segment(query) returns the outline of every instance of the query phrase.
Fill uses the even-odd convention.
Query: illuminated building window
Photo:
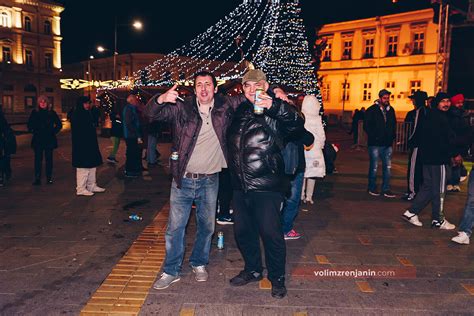
[[[347,40],[343,42],[343,52],[342,59],[345,60],[350,60],[352,57],[352,40]]]
[[[24,30],[30,32],[32,31],[32,22],[30,17],[26,16],[24,19]]]
[[[322,100],[325,101],[329,101],[330,99],[330,83],[323,83],[322,86],[321,92],[322,96]]]
[[[364,58],[373,58],[374,46],[374,38],[366,38],[365,41],[365,47],[364,54]]]
[[[4,12],[3,11],[0,15],[0,26],[5,27],[11,28],[11,18],[9,14],[10,13]]]
[[[328,43],[324,51],[323,56],[323,61],[329,61],[331,60],[332,48],[332,43]]]
[[[341,96],[341,100],[348,101],[349,101],[350,97],[350,83],[346,82],[344,84],[344,81],[341,85],[341,92],[342,90]]]
[[[3,48],[2,46],[2,59],[4,63],[11,63],[11,48],[9,47],[4,46]]]
[[[28,68],[32,68],[34,66],[33,59],[33,52],[30,50],[25,50],[25,63],[27,67]]]
[[[397,56],[398,42],[398,35],[389,35],[388,38],[387,42],[388,42],[387,52],[387,56]]]
[[[3,107],[2,108],[4,113],[13,113],[13,96],[11,95],[3,95],[2,100]]]
[[[51,53],[45,53],[45,67],[46,71],[51,71],[53,67],[52,66],[53,54]]]
[[[395,89],[395,81],[387,81],[385,84],[385,88],[389,90],[389,91],[393,89]],[[392,102],[395,98],[395,93],[392,92],[394,91],[390,91],[393,93],[390,96],[390,100],[392,100]]]
[[[424,50],[424,44],[425,36],[424,32],[415,32],[413,36],[413,54],[423,54]]]
[[[415,92],[421,90],[421,80],[414,80],[410,81],[410,95],[413,95],[414,93]]]
[[[363,96],[362,100],[365,101],[370,101],[371,99],[371,94],[372,84],[370,83],[364,83],[363,86]]]
[[[50,35],[51,33],[51,22],[49,21],[45,21],[44,24],[44,34]]]

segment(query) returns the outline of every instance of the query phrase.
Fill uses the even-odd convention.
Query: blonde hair
[[[41,100],[44,100],[46,102],[48,111],[50,108],[51,110],[51,105],[50,105],[48,97],[44,95],[40,95],[37,100],[37,109],[39,109],[39,104]]]

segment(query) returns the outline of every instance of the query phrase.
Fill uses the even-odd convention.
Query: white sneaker
[[[452,192],[453,190],[453,185],[447,185],[446,189],[448,192]]]
[[[200,282],[204,282],[208,280],[208,273],[204,265],[200,265],[202,266],[192,266],[192,269],[195,274],[195,277],[196,281]]]
[[[468,245],[470,243],[470,239],[468,235],[464,232],[460,231],[462,232],[458,232],[458,235],[452,238],[451,240],[459,244],[464,244]]]
[[[444,220],[439,227],[439,229],[447,230],[451,230],[455,229],[456,226],[455,225],[450,223],[445,219]]]
[[[153,288],[159,290],[168,288],[171,284],[176,282],[180,281],[180,277],[167,274],[168,273],[162,273],[161,278],[158,280],[153,284]]]
[[[94,194],[93,192],[86,190],[80,190],[82,191],[77,191],[76,194],[78,196],[93,196]]]
[[[106,189],[98,186],[96,185],[90,189],[88,187],[88,191],[95,193],[101,193],[106,191]]]
[[[403,219],[412,224],[416,226],[420,227],[423,225],[421,221],[420,223],[418,216],[416,214],[409,212],[411,211],[406,210],[404,214],[402,216]]]
[[[453,188],[453,192],[461,192],[461,189],[459,185],[454,185]]]

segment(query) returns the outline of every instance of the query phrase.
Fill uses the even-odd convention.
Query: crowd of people
[[[311,95],[304,96],[301,107],[296,106],[280,86],[270,85],[264,72],[251,68],[241,79],[243,93],[233,96],[219,94],[215,75],[205,70],[194,75],[194,94],[183,99],[175,86],[164,93],[155,95],[145,104],[136,93],[130,93],[123,108],[114,108],[110,115],[112,123],[111,135],[112,147],[107,158],[107,163],[118,164],[116,157],[122,137],[126,145],[125,178],[139,177],[145,169],[143,159],[151,166],[159,163],[159,152],[155,149],[161,124],[169,124],[173,132],[169,165],[172,176],[169,218],[165,237],[166,255],[162,273],[153,286],[158,291],[179,281],[185,252],[185,229],[194,205],[196,217],[197,231],[189,261],[197,282],[206,282],[209,276],[207,268],[215,224],[232,225],[236,242],[244,261],[244,269],[230,280],[231,286],[241,286],[261,280],[264,272],[260,244],[262,240],[265,254],[267,276],[272,285],[271,295],[275,298],[284,298],[287,292],[285,285],[286,241],[302,238],[293,226],[302,202],[312,205],[316,180],[333,172],[337,147],[327,142],[318,99]],[[403,198],[412,203],[401,217],[415,226],[423,226],[417,215],[432,202],[432,228],[452,230],[456,227],[446,220],[444,211],[445,191],[460,191],[459,182],[465,176],[462,160],[472,142],[472,129],[465,120],[462,96],[450,97],[441,91],[428,104],[426,92],[418,91],[411,96],[415,110],[408,113],[406,120],[413,126],[408,140],[410,149],[407,176],[407,192]],[[367,192],[372,196],[395,197],[390,187],[392,146],[396,136],[396,111],[390,104],[390,91],[383,88],[372,106],[355,114],[352,129],[357,143],[358,121],[363,121],[363,128],[367,136],[369,163]],[[97,139],[98,116],[88,96],[78,97],[76,106],[70,114],[72,145],[72,164],[76,169],[76,195],[91,196],[106,190],[97,185],[96,168],[103,163]],[[37,108],[32,112],[27,125],[33,136],[31,145],[35,152],[34,185],[41,185],[43,155],[46,161],[46,184],[53,184],[53,151],[57,146],[56,134],[62,129],[61,121],[44,97],[39,97]],[[10,177],[9,156],[14,153],[9,126],[0,111],[0,185]],[[469,245],[474,215],[474,179],[470,172],[468,199],[458,234],[452,241]],[[377,185],[378,160],[382,161],[382,183],[380,192]]]

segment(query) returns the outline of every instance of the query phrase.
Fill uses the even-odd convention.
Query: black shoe
[[[41,180],[40,179],[37,179],[31,184],[35,186],[41,185]]]
[[[387,190],[383,192],[383,196],[387,198],[394,198],[397,196],[389,190]]]
[[[258,272],[253,272],[241,271],[238,275],[231,279],[230,280],[230,285],[233,286],[242,286],[252,282],[256,282],[262,280],[262,274]]]
[[[276,280],[271,282],[272,283],[271,296],[274,298],[281,299],[285,297],[287,293],[287,290],[285,286],[285,277],[280,277],[280,278]]]
[[[370,195],[375,196],[380,196],[380,193],[376,190],[370,190],[369,188],[368,192]]]

